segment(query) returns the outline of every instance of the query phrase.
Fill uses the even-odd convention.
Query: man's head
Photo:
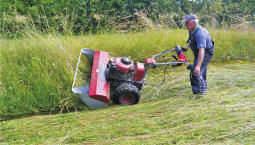
[[[189,31],[193,31],[196,27],[198,24],[198,19],[196,15],[190,14],[191,15],[187,15],[183,17],[184,23],[186,27]]]

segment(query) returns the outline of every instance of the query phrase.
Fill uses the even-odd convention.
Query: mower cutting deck
[[[93,108],[98,108],[105,107],[111,102],[115,104],[127,105],[131,105],[139,103],[140,98],[140,91],[143,87],[146,75],[147,69],[153,68],[164,65],[173,66],[177,66],[183,64],[187,64],[187,59],[183,52],[184,49],[177,46],[175,48],[161,52],[161,53],[154,55],[150,58],[146,58],[143,63],[135,62],[127,57],[110,57],[108,52],[100,51],[94,51],[86,48],[81,50],[76,69],[74,76],[74,80],[72,88],[73,93],[79,94],[81,99],[88,107]],[[75,87],[75,84],[81,56],[86,56],[89,63],[91,69],[89,72],[90,76],[89,83],[83,86],[79,87]],[[163,62],[159,62],[160,57],[167,54],[172,52],[176,52],[178,57],[174,56],[176,61]]]

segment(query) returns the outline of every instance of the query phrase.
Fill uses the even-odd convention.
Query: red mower
[[[80,99],[90,108],[99,108],[107,106],[111,102],[115,104],[127,105],[131,105],[139,103],[140,98],[140,90],[143,88],[145,80],[147,70],[149,69],[167,65],[168,66],[178,66],[184,64],[188,64],[187,59],[183,52],[187,49],[177,46],[172,49],[166,50],[149,58],[146,58],[143,63],[141,62],[135,62],[127,57],[110,57],[109,53],[107,52],[88,49],[81,49],[76,68],[74,75],[74,81],[72,87],[72,92],[80,95]],[[86,78],[88,78],[86,83],[79,87],[75,87],[76,80],[80,62],[81,62],[81,56],[85,56],[88,66],[86,66],[87,73]],[[173,55],[171,56],[176,60],[162,62],[161,58],[172,52],[176,52],[177,56]]]

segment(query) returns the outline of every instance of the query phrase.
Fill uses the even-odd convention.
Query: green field
[[[18,39],[0,39],[0,60],[1,64],[0,87],[0,120],[12,117],[31,114],[64,112],[82,109],[86,109],[71,92],[71,88],[73,73],[74,69],[80,49],[85,47],[95,49],[105,50],[110,52],[112,56],[131,56],[133,59],[140,60],[166,49],[174,47],[176,44],[185,45],[185,41],[187,37],[187,32],[183,30],[152,30],[144,32],[123,34],[123,33],[78,36],[39,35],[35,33],[27,33],[27,37]],[[216,52],[213,61],[222,63],[223,62],[241,60],[252,61],[255,57],[255,48],[254,50],[255,34],[252,32],[244,32],[227,30],[211,30],[214,39],[216,43]],[[141,100],[146,102],[146,99]],[[191,56],[189,51],[188,55]]]
[[[255,84],[255,80],[254,76],[255,70],[255,64],[241,61],[227,64],[212,64],[209,69],[209,95],[201,99],[190,99],[191,94],[188,82],[188,72],[182,70],[185,68],[180,68],[170,71],[167,80],[162,86],[155,88],[151,86],[147,86],[144,91],[142,101],[140,104],[133,106],[112,106],[108,108],[99,110],[75,112],[71,113],[54,115],[39,115],[7,121],[2,121],[0,127],[0,144],[31,144],[97,144],[101,145],[106,144],[121,144],[125,145],[130,144],[153,144],[151,145],[160,144],[251,144],[255,144],[255,115],[254,111],[255,107],[255,92],[254,88]],[[159,79],[152,75],[148,79],[152,80]],[[159,88],[160,92],[156,92]]]
[[[189,73],[184,66],[177,68],[171,68],[167,70],[165,82],[161,83],[164,76],[161,68],[148,72],[147,83],[143,89],[140,104],[132,106],[112,106],[108,108],[96,110],[90,110],[79,101],[78,97],[72,94],[71,89],[73,74],[80,48],[89,48],[109,51],[112,56],[129,56],[136,60],[141,60],[163,50],[173,47],[178,44],[184,45],[187,37],[187,32],[183,30],[151,30],[137,33],[120,33],[77,36],[42,35],[34,33],[28,33],[26,38],[12,39],[0,38],[0,121],[0,144],[126,144],[228,144],[255,144],[255,115],[254,111],[255,103],[255,82],[255,66],[254,62],[255,54],[254,44],[255,40],[255,33],[227,30],[210,30],[216,43],[216,52],[212,63],[209,68],[209,94],[201,99],[193,99],[189,82]],[[192,62],[191,52],[187,53]],[[57,114],[62,112],[65,114]]]
[[[238,145],[255,145],[255,22],[255,0],[0,0],[0,145],[116,145]],[[188,63],[177,65],[176,67],[160,65],[160,62],[177,61],[172,57],[180,50],[156,59],[160,66],[145,65],[146,76],[142,88],[125,84],[115,87],[115,77],[124,82],[122,75],[112,73],[111,68],[105,72],[111,84],[111,100],[106,108],[93,109],[82,103],[80,96],[72,92],[80,93],[84,91],[81,86],[88,86],[93,79],[90,74],[91,64],[80,51],[86,49],[109,52],[111,58],[122,57],[128,57],[136,63],[125,76],[135,75],[135,80],[139,73],[138,62],[142,62],[158,53],[174,48],[187,47],[187,41],[189,33],[202,41],[202,36],[206,33],[192,33],[200,27],[206,28],[210,33],[215,44],[215,51],[208,69],[207,79],[209,91],[205,96],[193,95],[190,83],[190,70],[194,55],[191,50],[184,52],[188,59]],[[139,102],[134,105],[117,105],[118,100],[130,100],[137,101],[137,99],[127,99],[134,95],[139,97]],[[77,70],[77,62],[81,62]],[[138,88],[140,96],[136,94]],[[102,79],[102,73],[98,76]],[[200,89],[205,89],[201,85]]]

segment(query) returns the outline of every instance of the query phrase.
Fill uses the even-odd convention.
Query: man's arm
[[[194,74],[198,76],[200,75],[200,69],[203,62],[205,50],[204,48],[199,48],[198,58],[197,62],[198,60],[197,64],[194,69]]]
[[[194,69],[194,75],[199,76],[200,74],[200,69],[204,59],[206,44],[206,39],[205,35],[201,32],[197,34],[196,37],[196,41],[198,50],[198,54],[197,63]]]

